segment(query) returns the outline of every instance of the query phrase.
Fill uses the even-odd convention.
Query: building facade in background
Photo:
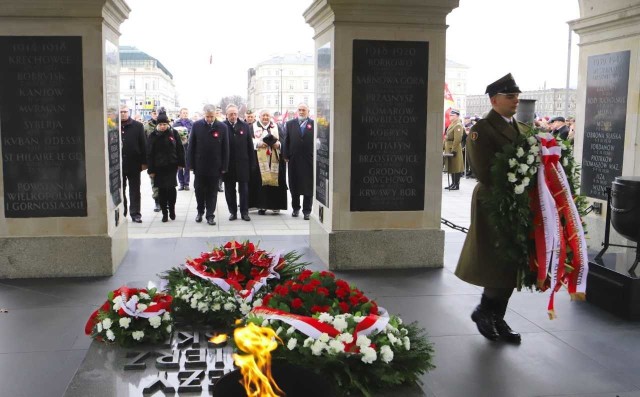
[[[302,102],[309,104],[311,115],[315,114],[315,74],[314,59],[312,55],[298,53],[272,57],[248,70],[248,81],[247,100],[248,108],[257,112],[264,109],[269,110],[272,114],[279,111],[282,115],[288,113],[290,117],[295,117],[298,104]]]
[[[134,47],[122,45],[119,49],[120,61],[120,98],[121,104],[126,105],[130,108],[132,115],[139,114],[148,119],[152,110],[161,107],[165,107],[169,113],[177,113],[179,109],[176,90],[172,75],[166,67],[158,60]]]
[[[567,90],[563,88],[554,88],[552,89],[527,91],[523,91],[520,95],[520,99],[532,99],[536,100],[535,107],[535,111],[538,117],[543,117],[547,116],[552,117],[556,116],[571,117],[575,117],[576,111],[576,89],[569,89],[568,112],[565,108]],[[481,95],[471,95],[467,96],[467,111],[463,114],[467,115],[482,117],[482,115],[490,110],[491,106],[487,94]]]
[[[451,94],[455,103],[455,107],[460,110],[461,114],[465,114],[466,110],[467,83],[468,75],[468,66],[446,59],[445,80]]]

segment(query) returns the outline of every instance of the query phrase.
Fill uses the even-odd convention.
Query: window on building
[[[295,81],[291,80],[289,80],[288,84],[289,90],[294,90],[295,88]]]
[[[266,80],[266,90],[269,91],[271,90],[271,80]]]
[[[293,70],[289,70],[289,74],[291,77],[294,73],[293,72]]]
[[[293,96],[289,96],[289,105],[294,105],[294,98]]]
[[[309,88],[309,82],[308,80],[304,80],[303,82],[303,86],[304,90],[308,90]]]
[[[135,80],[133,79],[131,79],[129,83],[129,89],[135,89]]]
[[[309,98],[308,96],[304,96],[303,98],[303,102],[308,105],[309,103]]]
[[[272,99],[270,95],[266,96],[266,103],[269,107],[271,104]]]
[[[278,90],[279,92],[280,88],[280,82],[279,80],[275,80],[275,90]]]
[[[275,98],[275,105],[278,106],[279,104],[279,98],[277,95]]]

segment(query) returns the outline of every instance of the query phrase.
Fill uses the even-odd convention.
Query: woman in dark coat
[[[182,169],[185,165],[185,157],[184,148],[178,133],[170,126],[168,117],[165,112],[160,112],[157,118],[157,124],[153,132],[149,135],[147,152],[148,158],[148,174],[154,178],[154,187],[158,188],[159,197],[158,197],[163,217],[161,222],[167,222],[169,218],[174,221],[176,217],[175,210],[175,205],[177,196],[176,187],[176,175],[178,168]]]

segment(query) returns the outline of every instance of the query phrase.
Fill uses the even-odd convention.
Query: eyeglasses
[[[519,94],[515,93],[499,93],[496,95],[500,95],[505,97],[510,100],[517,99],[519,98]]]
[[[123,110],[121,110],[120,113],[129,113],[129,111]]]

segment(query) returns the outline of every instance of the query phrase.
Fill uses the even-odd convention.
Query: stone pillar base
[[[326,231],[316,219],[312,218],[310,222],[310,246],[332,270],[381,269],[416,268],[438,268],[443,267],[444,230],[436,229],[396,229],[370,230]]]
[[[115,273],[126,253],[128,246],[128,235],[126,227],[119,227],[113,236],[71,236],[49,237],[0,237],[0,279],[27,278],[67,277],[98,276],[110,276]]]

